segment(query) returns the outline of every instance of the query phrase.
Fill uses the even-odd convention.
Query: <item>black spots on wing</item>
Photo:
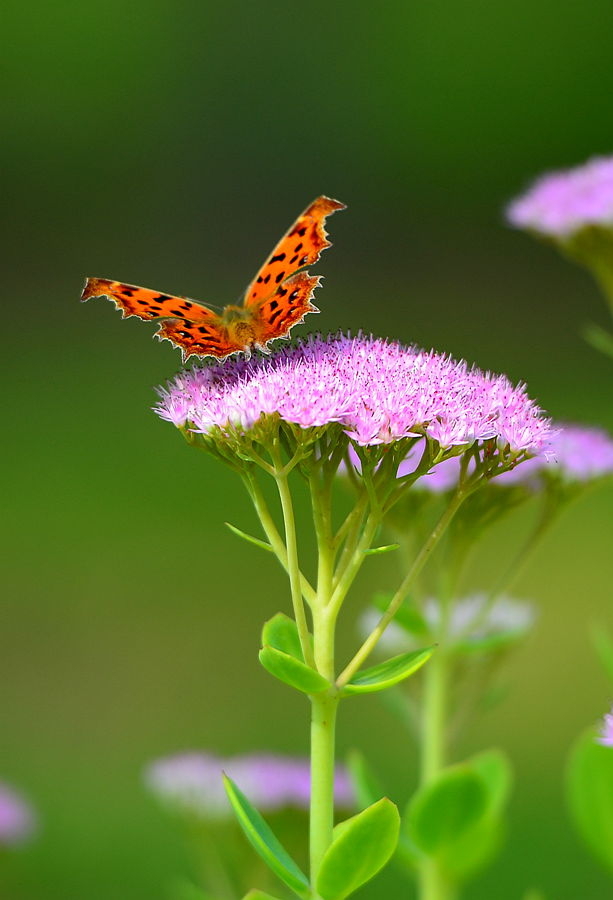
[[[295,253],[299,253],[303,246],[303,244],[304,243],[300,242],[295,246],[294,251]]]
[[[298,254],[295,254],[290,260],[290,265],[292,265],[296,262],[298,258]]]
[[[299,235],[300,237],[304,237],[306,233],[307,229],[307,226],[298,226],[290,232],[290,236],[293,236],[295,234]]]
[[[259,284],[263,282],[263,278],[260,274],[257,279],[257,283]]]
[[[288,289],[281,286],[276,290],[276,295],[280,297],[284,297],[288,292]]]
[[[272,256],[269,262],[269,264],[273,264],[277,262],[282,262],[286,257],[286,253],[284,252],[279,253],[279,254]]]
[[[156,306],[152,305],[150,307],[151,312],[157,315],[161,314],[162,310],[160,306]]]
[[[268,284],[270,280],[271,276],[271,273],[269,273],[263,278],[263,282],[266,284]]]
[[[196,330],[201,334],[203,334],[210,335],[211,333],[209,329],[207,327],[203,326],[198,326]]]
[[[170,295],[160,294],[153,298],[152,297],[153,301],[158,302],[162,301],[163,302],[168,301],[173,299]]]
[[[283,310],[281,309],[276,309],[269,317],[269,322],[270,324],[274,324],[276,320],[277,319],[283,314]],[[272,309],[272,305],[271,303],[271,307]]]
[[[279,284],[283,279],[285,275],[285,271],[281,271],[276,275],[275,279],[275,283]]]
[[[293,302],[298,299],[300,293],[297,289],[291,292],[288,302]]]
[[[133,293],[134,293],[134,289],[127,287],[123,287],[120,291],[121,294],[128,297],[132,297]]]
[[[147,306],[149,305],[148,301],[144,300],[138,300],[135,302],[139,305],[143,306]]]
[[[193,305],[192,303],[186,302],[182,303],[184,304],[180,304],[182,310],[187,311],[191,310]]]
[[[304,255],[300,261],[301,266],[302,265],[305,265],[308,261],[308,255]]]
[[[183,310],[181,309],[172,309],[174,310],[170,310],[170,311],[172,314],[180,317],[183,316]]]
[[[275,299],[271,300],[269,305],[271,310],[273,310],[277,309],[278,305],[278,303]]]

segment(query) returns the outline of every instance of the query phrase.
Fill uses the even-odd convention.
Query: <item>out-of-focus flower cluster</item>
[[[271,754],[256,754],[222,758],[212,754],[200,752],[190,752],[156,760],[145,769],[145,783],[154,795],[168,808],[205,820],[231,817],[231,809],[223,786],[222,773],[229,775],[259,810],[269,812],[288,807],[308,808],[310,797],[310,773],[308,760]],[[354,805],[354,798],[349,775],[344,767],[337,766],[335,778],[335,794],[337,805],[348,808]]]
[[[444,622],[446,646],[451,647],[457,645],[466,650],[481,648],[486,644],[494,648],[506,645],[520,639],[530,630],[535,618],[534,606],[526,602],[504,596],[491,603],[486,593],[475,593],[454,601],[449,613],[445,614],[438,600],[431,597],[426,600],[414,625],[414,631],[402,624],[402,618],[390,624],[380,640],[380,647],[390,653],[401,653],[421,644],[424,638],[437,641],[441,636],[441,628]],[[381,615],[375,610],[368,610],[362,617],[362,631],[368,634],[376,624]]]
[[[520,465],[500,474],[495,480],[496,486],[523,484],[537,489],[543,477],[557,479],[566,483],[582,483],[613,474],[613,439],[604,429],[574,424],[554,424],[553,434],[537,454]],[[455,457],[441,462],[417,482],[418,488],[436,493],[442,493],[457,486],[460,470],[460,459]],[[415,468],[421,456],[419,448],[414,447],[399,468],[398,476],[410,474]]]
[[[598,742],[605,746],[613,747],[613,709],[610,713],[605,715],[602,725],[601,733],[598,739]]]
[[[519,228],[535,231],[548,237],[564,240],[581,229],[590,226],[613,227],[613,157],[597,157],[580,166],[567,170],[548,173],[537,180],[525,193],[510,204],[507,210],[507,216],[510,223]]]
[[[0,846],[15,846],[25,842],[31,838],[36,828],[36,817],[32,808],[19,794],[7,785],[0,782]]]
[[[522,385],[513,386],[505,376],[486,373],[444,355],[371,337],[335,335],[327,338],[312,337],[276,351],[271,357],[231,360],[215,365],[184,370],[167,387],[159,390],[161,398],[155,412],[179,427],[206,435],[216,430],[247,432],[263,417],[276,415],[285,421],[306,430],[338,422],[357,445],[368,446],[386,444],[415,435],[426,435],[444,448],[468,446],[477,441],[493,440],[513,453],[540,451],[550,435],[550,424]]]

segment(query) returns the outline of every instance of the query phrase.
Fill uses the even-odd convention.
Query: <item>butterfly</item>
[[[327,216],[346,207],[340,202],[321,195],[305,209],[277,245],[246,291],[241,305],[227,305],[218,313],[193,300],[101,278],[87,278],[81,301],[103,296],[113,301],[124,317],[135,316],[143,320],[161,321],[155,336],[181,349],[184,363],[190,356],[211,356],[222,359],[241,351],[249,354],[253,347],[266,351],[269,340],[288,336],[292,327],[303,321],[306,314],[319,311],[311,302],[314,290],[320,285],[320,276],[312,276],[304,268],[318,261],[322,251],[330,246],[324,226]]]

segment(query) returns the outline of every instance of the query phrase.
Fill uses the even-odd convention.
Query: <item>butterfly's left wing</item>
[[[244,305],[249,308],[258,306],[261,301],[272,296],[280,284],[291,277],[295,273],[318,260],[323,250],[330,246],[324,226],[325,220],[329,214],[346,207],[341,202],[321,195],[304,210],[275,248],[273,252],[261,268],[245,294]]]
[[[124,318],[134,316],[146,321],[161,321],[156,336],[161,340],[168,340],[182,351],[184,361],[192,355],[201,356],[212,356],[221,359],[245,348],[243,343],[239,343],[232,339],[219,315],[201,304],[183,297],[174,296],[138,286],[100,278],[88,278],[81,297],[84,302],[91,298],[106,297],[112,300]]]

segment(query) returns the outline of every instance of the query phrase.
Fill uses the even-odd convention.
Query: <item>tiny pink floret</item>
[[[609,714],[605,714],[600,735],[597,739],[597,742],[605,746],[613,747],[613,711]]]

